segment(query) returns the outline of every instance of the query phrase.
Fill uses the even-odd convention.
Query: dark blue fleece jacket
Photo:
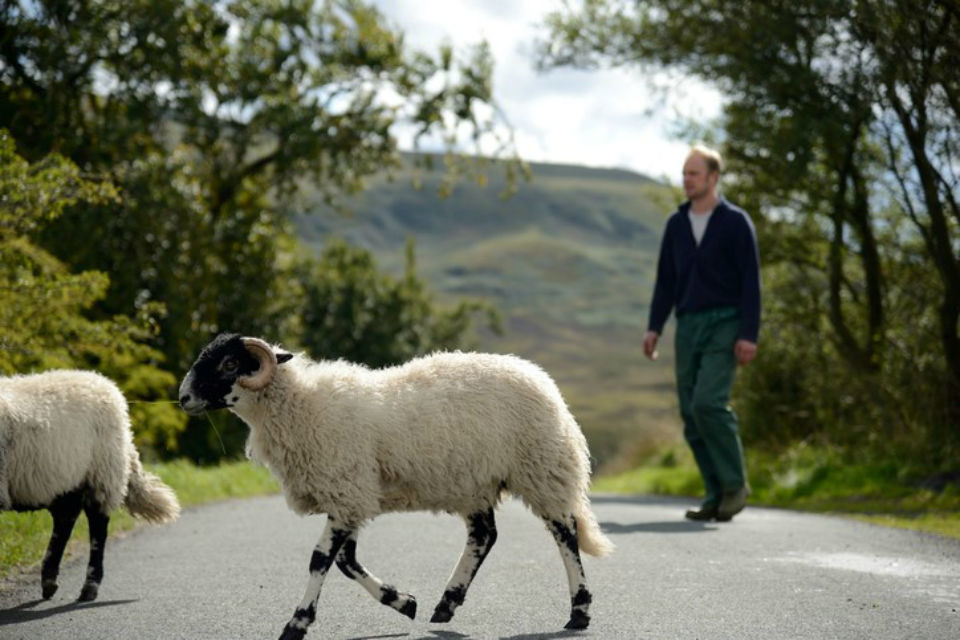
[[[710,218],[699,246],[695,240],[688,215],[690,203],[686,202],[668,219],[660,250],[655,288],[649,316],[649,329],[660,333],[671,311],[675,309],[678,316],[686,313],[727,306],[736,307],[739,311],[740,326],[738,338],[756,342],[760,325],[761,305],[759,261],[755,229],[748,213],[721,198]]]

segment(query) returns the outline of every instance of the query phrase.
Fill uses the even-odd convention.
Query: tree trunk
[[[860,371],[878,371],[882,364],[884,329],[883,289],[882,266],[870,219],[869,205],[863,180],[856,167],[855,154],[861,134],[861,127],[857,124],[852,130],[837,169],[837,188],[832,208],[833,231],[828,266],[829,288],[829,317],[834,330],[839,352],[846,361]],[[859,337],[851,330],[844,313],[842,296],[844,251],[846,247],[843,235],[848,219],[860,243],[860,261],[865,273],[867,326],[866,335]],[[848,189],[851,184],[853,188],[853,202],[848,202]]]
[[[887,86],[887,96],[899,119],[914,160],[930,222],[925,235],[930,255],[943,284],[944,296],[940,309],[941,339],[948,370],[950,395],[949,418],[953,424],[960,425],[960,335],[957,330],[960,317],[960,265],[954,253],[947,216],[940,196],[935,170],[930,161],[926,150],[927,135],[925,124],[925,104],[914,104],[912,109],[907,109],[899,97],[896,84],[889,82]]]

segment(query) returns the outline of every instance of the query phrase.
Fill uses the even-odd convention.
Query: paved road
[[[619,548],[613,557],[585,561],[594,598],[592,628],[578,634],[560,631],[568,612],[565,575],[556,548],[541,524],[518,503],[506,503],[498,512],[499,540],[477,578],[464,606],[447,626],[426,622],[458,557],[465,534],[459,519],[422,513],[383,516],[362,532],[358,556],[376,575],[417,595],[421,612],[413,622],[379,604],[335,571],[329,575],[320,599],[318,619],[307,638],[434,640],[593,638],[604,639],[785,638],[960,639],[960,542],[868,525],[837,518],[750,507],[732,523],[702,525],[681,521],[687,502],[652,498],[596,497],[598,518]],[[80,606],[73,602],[81,586],[85,558],[64,565],[59,593],[49,602],[38,601],[38,576],[0,592],[0,639],[86,640],[125,639],[276,639],[302,594],[310,553],[323,526],[323,517],[298,518],[276,497],[222,503],[188,511],[173,525],[146,528],[108,545],[105,581],[96,602]]]

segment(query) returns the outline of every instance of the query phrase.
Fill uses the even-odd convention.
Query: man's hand
[[[658,360],[658,353],[656,349],[659,335],[656,331],[648,331],[645,335],[643,345],[644,354],[651,360]]]
[[[736,359],[739,365],[745,365],[752,361],[755,357],[757,352],[757,344],[753,342],[743,339],[739,339],[735,344],[734,350]]]

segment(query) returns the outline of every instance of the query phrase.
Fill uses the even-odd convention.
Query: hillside
[[[317,197],[306,196],[297,224],[300,237],[318,250],[329,236],[339,236],[373,251],[382,267],[398,274],[402,269],[405,241],[411,236],[416,242],[417,270],[441,301],[468,297],[488,299],[504,313],[505,336],[478,335],[478,349],[519,354],[539,363],[556,378],[589,439],[596,461],[608,469],[618,468],[665,442],[672,442],[678,433],[672,389],[672,368],[668,356],[653,365],[643,358],[641,348],[660,235],[674,196],[668,188],[636,173],[562,165],[532,164],[532,181],[519,183],[517,193],[506,200],[500,196],[506,183],[496,167],[489,169],[486,187],[462,179],[445,199],[436,195],[443,176],[438,170],[418,175],[423,187],[416,189],[411,170],[402,171],[392,179],[380,178],[347,204],[352,215],[336,214]]]

